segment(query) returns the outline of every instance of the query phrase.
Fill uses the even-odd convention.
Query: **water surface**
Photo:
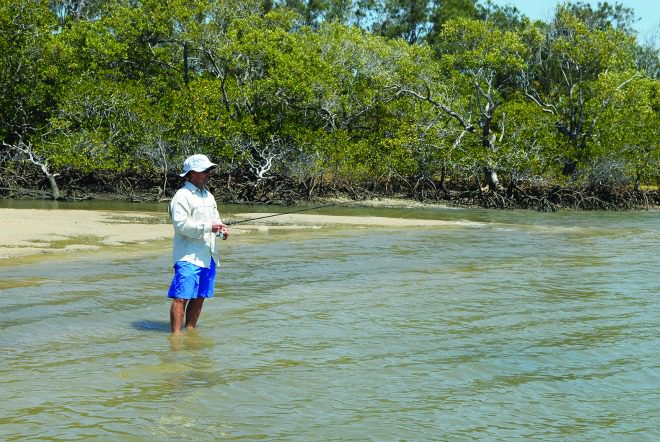
[[[115,251],[12,267],[0,267],[0,346],[2,353],[0,436],[2,440],[314,440],[489,440],[660,441],[659,302],[658,260],[660,217],[658,212],[599,213],[398,209],[392,210],[334,208],[322,212],[447,219],[456,223],[446,227],[403,229],[331,227],[316,229],[258,232],[226,241],[216,298],[206,303],[198,329],[177,339],[169,337],[167,287],[171,276],[169,248],[131,256]]]

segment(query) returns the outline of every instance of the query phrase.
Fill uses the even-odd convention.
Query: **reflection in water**
[[[171,274],[168,251],[131,260],[116,258],[44,263],[0,269],[0,350],[2,358],[0,435],[2,439],[237,440],[660,440],[657,362],[657,333],[660,307],[656,252],[660,241],[660,214],[653,212],[619,214],[435,211],[421,214],[466,222],[437,229],[331,228],[274,234],[259,233],[227,243],[218,280],[217,297],[206,304],[198,329],[175,336],[169,334],[169,301],[165,295]]]

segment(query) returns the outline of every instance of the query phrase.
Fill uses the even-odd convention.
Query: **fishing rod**
[[[248,219],[235,221],[226,222],[225,224],[228,226],[234,225],[241,224],[257,220],[296,213],[313,210],[329,207],[344,205],[350,202],[344,202],[342,203],[334,203],[316,206],[308,208],[301,209],[280,213],[267,215]]]

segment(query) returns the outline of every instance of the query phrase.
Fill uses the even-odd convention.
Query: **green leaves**
[[[554,116],[558,142],[565,150],[558,155],[564,163],[564,170],[576,176],[575,171],[580,172],[579,168],[585,169],[600,157],[609,147],[601,131],[614,121],[605,122],[605,115],[619,96],[632,86],[628,83],[637,75],[633,70],[634,50],[634,37],[611,27],[592,27],[564,7],[559,7],[542,43],[536,47],[536,52],[530,61],[523,79],[526,95],[545,112]],[[624,114],[618,114],[614,120],[626,118]]]
[[[54,15],[49,12],[46,1],[2,1],[0,5],[0,91],[0,136],[3,140],[8,138],[13,141],[18,137],[26,137],[30,127],[41,126],[47,114],[51,111],[53,103],[50,99],[53,92],[53,84],[58,72],[56,67],[51,64],[52,60],[48,57],[56,24]]]
[[[471,19],[460,18],[446,23],[440,35],[440,49],[443,56],[448,57],[454,67],[460,70],[465,69],[475,71],[486,69],[493,72],[510,73],[522,69],[529,52],[521,37],[517,32],[500,30],[488,22]]]
[[[625,26],[627,10],[590,11],[560,7],[550,23],[531,23],[512,9],[482,7],[470,0],[453,0],[440,5],[388,3],[391,22],[383,23],[382,34],[406,38],[386,38],[345,23],[352,17],[364,17],[369,9],[348,12],[347,4],[328,2],[301,4],[277,1],[274,8],[255,0],[162,0],[89,2],[85,11],[54,16],[46,1],[7,0],[0,4],[0,132],[5,144],[24,138],[55,167],[121,172],[135,168],[165,174],[187,154],[198,150],[224,160],[229,172],[242,174],[270,154],[274,171],[300,174],[326,174],[345,181],[419,177],[430,179],[447,170],[467,178],[486,167],[498,170],[501,176],[554,178],[564,163],[578,165],[584,174],[597,163],[615,158],[625,172],[651,182],[658,174],[658,81],[652,74],[658,51],[641,51]],[[607,26],[615,17],[622,25]],[[339,21],[323,20],[328,16],[341,17]],[[635,56],[645,69],[635,68]],[[420,43],[426,34],[429,44]]]

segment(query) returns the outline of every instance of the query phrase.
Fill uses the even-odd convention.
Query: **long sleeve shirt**
[[[216,233],[212,232],[212,222],[216,220],[221,221],[216,202],[212,194],[204,188],[200,189],[187,181],[175,194],[170,203],[170,215],[174,228],[173,251],[173,262],[186,261],[201,267],[209,268],[212,257],[217,264]]]

